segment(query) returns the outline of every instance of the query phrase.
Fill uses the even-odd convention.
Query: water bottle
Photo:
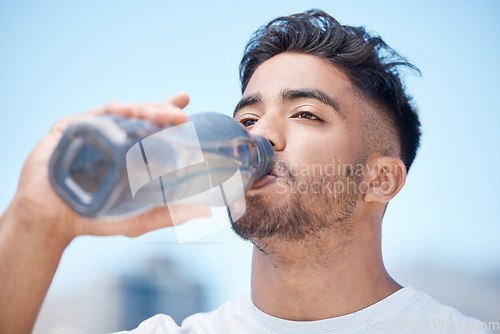
[[[79,214],[86,217],[122,217],[146,211],[152,207],[177,203],[202,204],[212,206],[229,205],[243,196],[253,182],[271,171],[274,161],[274,151],[269,141],[263,137],[249,134],[241,124],[222,114],[210,112],[195,114],[184,124],[162,128],[147,120],[124,118],[112,115],[86,116],[78,119],[69,125],[52,155],[49,164],[49,179],[57,194]],[[215,196],[213,190],[217,190],[220,196]]]

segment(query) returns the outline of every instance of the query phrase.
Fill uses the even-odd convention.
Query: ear
[[[366,181],[368,186],[364,194],[363,199],[366,202],[371,202],[388,203],[402,188],[406,180],[407,170],[402,160],[393,157],[383,156],[380,156],[369,159],[367,166],[367,177]]]

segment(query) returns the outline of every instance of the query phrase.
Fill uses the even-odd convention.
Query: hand
[[[62,119],[55,124],[46,136],[37,144],[28,157],[23,167],[17,192],[9,208],[21,220],[39,224],[47,224],[47,228],[52,229],[56,228],[68,243],[76,236],[85,234],[96,235],[116,235],[137,236],[163,227],[172,226],[172,221],[167,207],[160,207],[154,208],[143,214],[117,221],[117,220],[88,219],[78,215],[55,193],[48,179],[48,163],[51,155],[68,125],[83,114]],[[126,104],[114,102],[93,110],[85,114],[113,114],[128,117],[149,119],[161,125],[171,124],[176,125],[181,124],[187,121],[187,116],[181,111],[189,102],[188,94],[179,93],[160,103]],[[185,205],[176,208],[176,221],[186,221],[190,219],[210,216],[210,212],[208,207],[196,205]]]
[[[116,235],[137,236],[156,229],[172,225],[168,207],[155,208],[141,215],[118,221],[90,220],[76,214],[53,190],[48,178],[48,163],[52,153],[70,122],[81,115],[62,119],[53,126],[49,132],[36,146],[29,155],[22,169],[18,189],[10,205],[0,218],[0,288],[0,333],[30,333],[45,296],[64,250],[74,237],[84,234],[99,235]],[[129,104],[111,103],[88,113],[93,114],[111,113],[125,117],[145,118],[163,125],[169,124],[177,125],[186,121],[187,117],[181,110],[189,103],[189,97],[182,92],[161,103]],[[210,215],[208,207],[190,205],[186,207],[175,207],[176,223],[198,217],[206,217]]]

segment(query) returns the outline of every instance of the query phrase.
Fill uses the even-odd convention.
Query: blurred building
[[[129,330],[138,326],[140,322],[156,314],[161,313],[170,315],[177,323],[181,323],[184,318],[196,312],[204,311],[205,295],[203,287],[193,279],[181,274],[176,266],[166,259],[153,259],[149,264],[148,269],[144,272],[128,276],[118,276],[107,281],[95,284],[75,295],[56,298],[48,298],[43,306],[34,329],[33,334],[59,334],[108,333],[123,330]]]

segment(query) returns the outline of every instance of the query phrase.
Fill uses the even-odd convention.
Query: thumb
[[[190,99],[188,94],[184,92],[179,92],[162,102],[162,104],[165,103],[169,103],[177,107],[182,109],[186,107],[189,102]]]

